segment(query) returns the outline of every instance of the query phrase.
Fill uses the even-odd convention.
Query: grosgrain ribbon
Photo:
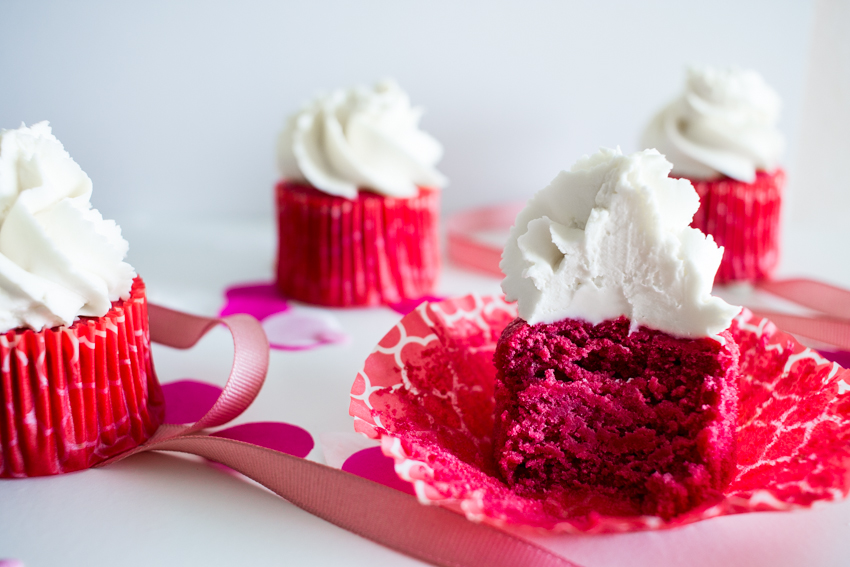
[[[448,219],[447,223],[448,239],[448,258],[457,265],[499,277],[503,277],[499,264],[503,248],[489,245],[473,237],[475,233],[485,231],[509,229],[513,224],[519,211],[524,207],[525,203],[506,204],[474,209],[457,213]]]
[[[850,291],[818,281],[806,279],[760,281],[753,284],[755,288],[783,298],[818,312],[813,315],[795,315],[749,307],[755,315],[769,319],[784,331],[819,341],[846,350],[850,350]],[[507,230],[512,226],[518,213],[525,204],[511,203],[468,210],[454,215],[448,219],[448,255],[451,261],[461,267],[503,278],[499,265],[502,249],[475,238],[475,233],[484,231]]]
[[[154,305],[148,305],[152,341],[177,348],[190,348],[214,326],[224,324],[230,330],[234,341],[234,360],[231,373],[221,395],[210,411],[194,424],[186,426],[164,425],[144,444],[97,465],[98,467],[122,460],[136,453],[154,450],[181,452],[200,456],[227,466],[258,482],[298,507],[342,528],[390,548],[435,565],[458,567],[500,567],[532,565],[546,567],[579,567],[574,563],[532,543],[485,525],[473,523],[457,513],[433,506],[423,506],[412,496],[349,473],[249,443],[203,434],[202,429],[221,425],[240,415],[256,397],[266,376],[269,359],[268,341],[259,323],[248,315],[232,315],[220,319],[195,316]]]
[[[807,279],[789,279],[785,280],[766,281],[756,284],[756,288],[801,305],[817,312],[813,315],[795,315],[752,308],[754,314],[771,320],[780,329],[838,347],[843,350],[850,350],[850,291],[825,283]]]

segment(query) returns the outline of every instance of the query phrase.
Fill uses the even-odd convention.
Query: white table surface
[[[109,467],[55,477],[0,481],[0,558],[17,558],[28,567],[76,566],[295,565],[398,566],[423,564],[363,539],[312,516],[258,486],[194,460],[163,453],[145,453]],[[556,536],[535,540],[586,567],[621,566],[850,566],[850,501],[792,513],[759,513],[720,518],[669,531],[599,536]],[[235,222],[149,220],[123,226],[131,247],[130,260],[145,279],[152,302],[200,314],[213,315],[221,308],[224,288],[235,283],[271,280],[274,250],[274,226],[270,220]],[[319,440],[321,433],[353,431],[348,411],[350,386],[365,357],[400,316],[389,309],[332,310],[351,339],[347,343],[298,352],[272,351],[268,378],[256,402],[235,423],[266,420],[283,421],[305,427],[318,443],[308,458],[323,461]],[[781,275],[808,275],[850,287],[850,264],[845,262],[848,231],[807,231],[787,229]],[[189,377],[223,385],[231,365],[232,348],[229,334],[217,328],[192,350],[179,351],[155,345],[154,356],[158,375],[163,382]],[[498,280],[446,266],[440,284],[440,294],[498,293]]]

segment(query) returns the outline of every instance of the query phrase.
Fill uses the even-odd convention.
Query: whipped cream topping
[[[509,301],[518,301],[519,316],[531,324],[578,318],[595,324],[624,315],[630,319],[633,330],[642,325],[682,338],[713,337],[728,327],[739,309],[710,294],[714,278],[723,254],[710,236],[688,226],[699,205],[698,195],[688,180],[668,178],[672,165],[654,149],[625,156],[618,150],[603,149],[591,156],[582,158],[568,171],[563,171],[545,188],[534,195],[517,217],[499,265],[506,276],[501,285]]]
[[[731,68],[689,68],[684,92],[660,111],[652,120],[643,135],[641,145],[646,148],[656,148],[674,164],[673,174],[694,179],[708,179],[722,175],[750,183],[754,181],[757,170],[771,171],[775,169],[784,148],[784,138],[776,127],[781,105],[779,95],[754,71]]]
[[[18,327],[28,327],[38,331],[44,328],[70,324],[79,316],[104,316],[114,301],[128,298],[135,274],[133,268],[123,261],[129,247],[115,221],[104,220],[99,212],[91,207],[92,182],[53,135],[47,121],[28,127],[23,126],[15,130],[0,130],[0,333]]]
[[[278,149],[278,166],[284,179],[306,181],[316,188],[332,195],[355,199],[359,188],[365,188],[390,197],[410,198],[418,193],[417,186],[440,188],[446,185],[446,179],[434,167],[442,155],[442,146],[432,137],[418,128],[423,109],[411,107],[408,95],[394,81],[384,80],[371,89],[360,86],[346,90],[337,90],[326,96],[320,96],[290,118],[279,138]]]

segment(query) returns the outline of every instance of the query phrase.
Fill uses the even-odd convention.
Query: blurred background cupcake
[[[320,96],[291,117],[279,138],[278,163],[282,179],[276,186],[279,237],[276,276],[278,290],[287,297],[324,306],[366,306],[393,303],[406,299],[416,299],[431,292],[438,276],[440,262],[438,229],[439,190],[447,181],[434,167],[443,154],[441,144],[418,128],[423,109],[412,107],[406,93],[392,80],[383,80],[371,88],[360,86]]]
[[[656,148],[673,163],[672,175],[689,179],[699,194],[701,205],[691,225],[712,236],[725,250],[715,281],[722,284],[738,281],[757,281],[769,278],[779,262],[779,227],[782,192],[785,182],[785,171],[777,165],[784,149],[784,139],[777,127],[781,103],[779,96],[755,71],[735,68],[690,67],[683,92],[656,114],[643,134],[641,145],[646,148]]]

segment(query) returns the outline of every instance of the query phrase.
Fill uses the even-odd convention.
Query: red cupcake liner
[[[712,180],[690,180],[699,195],[701,205],[693,219],[691,226],[713,236],[717,244],[724,247],[724,255],[714,281],[719,284],[741,281],[755,282],[769,278],[779,262],[779,231],[781,196],[786,177],[783,170],[778,169],[772,173],[757,172],[755,181],[750,184],[727,178]]]
[[[70,326],[43,330],[15,329],[0,335],[0,477],[27,477],[59,474],[85,469],[146,441],[156,430],[164,419],[164,397],[153,370],[144,283],[138,278],[134,281],[129,300],[116,302],[106,315],[95,318],[83,317]]]
[[[525,497],[513,492],[499,475],[493,455],[494,385],[496,370],[492,361],[497,341],[504,327],[516,317],[516,306],[499,297],[468,296],[419,306],[390,330],[367,359],[352,388],[350,408],[356,430],[380,441],[384,454],[394,459],[396,474],[412,484],[419,501],[448,507],[475,521],[554,532],[595,533],[669,528],[722,515],[763,511],[794,510],[847,496],[850,486],[850,373],[778,330],[773,323],[743,310],[729,328],[741,351],[735,475],[719,502],[711,502],[667,520],[654,516],[618,516],[603,500],[582,503],[584,512],[576,513],[557,499]]]
[[[279,236],[277,271],[277,286],[285,296],[310,303],[335,307],[364,306],[397,303],[404,299],[416,299],[433,291],[440,265],[438,227],[439,191],[422,188],[416,197],[404,199],[390,198],[363,191],[353,200],[326,194],[304,184],[282,181],[276,186]]]

